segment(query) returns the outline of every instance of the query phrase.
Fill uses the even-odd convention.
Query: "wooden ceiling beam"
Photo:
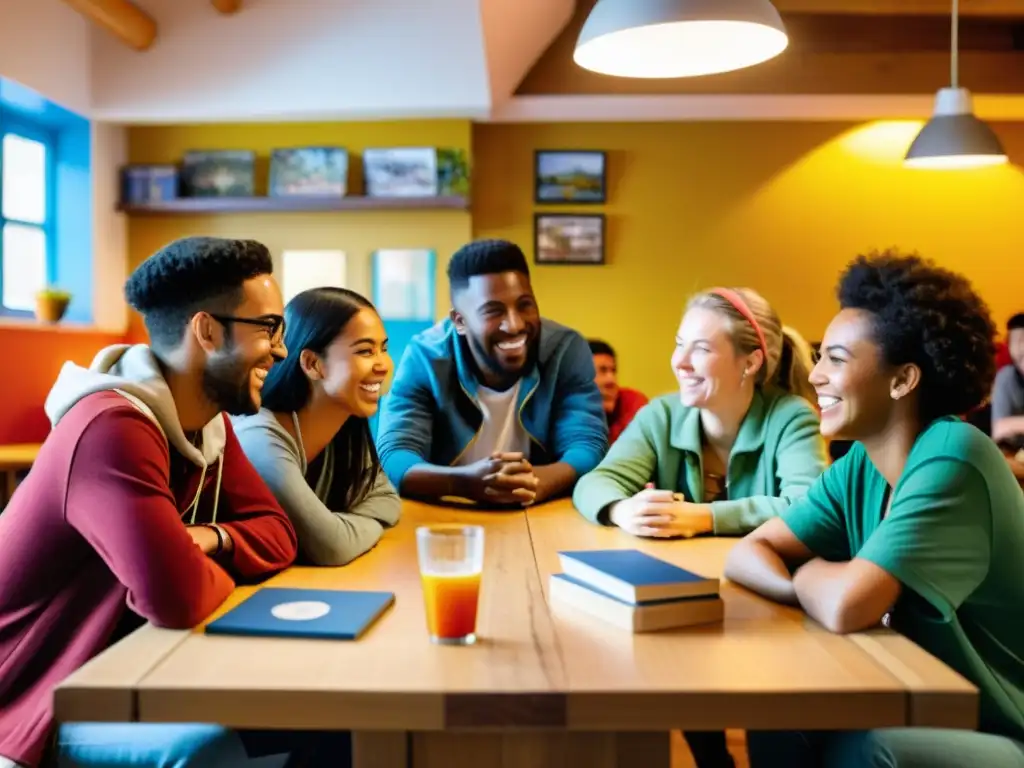
[[[901,16],[928,15],[950,16],[952,12],[952,0],[772,0],[780,13],[846,14],[851,15],[897,15]],[[1019,18],[1024,18],[1024,3],[1019,0],[960,0],[960,16]]]
[[[136,50],[142,51],[148,49],[157,38],[157,26],[155,20],[129,0],[64,0],[65,3],[98,26],[108,31]]]
[[[241,8],[241,0],[211,0],[212,4],[216,10],[223,14],[228,15],[235,13]]]

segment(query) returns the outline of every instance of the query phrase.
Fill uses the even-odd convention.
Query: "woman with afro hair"
[[[857,258],[842,275],[837,292],[841,310],[829,324],[810,380],[817,392],[824,436],[856,441],[849,453],[827,470],[801,500],[751,533],[731,551],[726,567],[727,578],[776,601],[798,605],[831,632],[848,633],[884,624],[901,633],[969,679],[980,691],[980,730],[901,728],[862,732],[750,733],[750,766],[906,766],[995,768],[1024,766],[1024,495],[997,446],[983,433],[958,417],[984,400],[994,380],[994,326],[988,310],[966,279],[915,256],[889,252]]]

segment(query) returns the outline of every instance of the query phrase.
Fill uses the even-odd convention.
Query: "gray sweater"
[[[325,505],[334,479],[335,464],[334,445],[329,443],[325,450],[323,466],[315,487],[311,488],[305,477],[308,465],[300,434],[298,442],[281,426],[269,410],[261,409],[257,415],[232,417],[232,424],[245,454],[275,496],[295,527],[301,552],[308,561],[321,566],[339,566],[350,562],[376,545],[386,528],[395,525],[400,518],[401,500],[384,473],[380,472],[374,485],[366,496],[350,510],[332,511]]]

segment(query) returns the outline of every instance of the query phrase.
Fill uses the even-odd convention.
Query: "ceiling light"
[[[769,0],[598,0],[586,21],[578,38],[573,58],[579,66],[601,74],[640,78],[678,78],[725,72],[756,65],[779,55],[788,46],[788,37],[779,14]]]
[[[964,169],[1004,164],[1008,158],[998,138],[989,126],[974,115],[970,91],[958,86],[958,0],[953,0],[951,47],[951,87],[941,89],[937,94],[933,116],[918,134],[908,151],[903,164],[915,168],[940,169]]]

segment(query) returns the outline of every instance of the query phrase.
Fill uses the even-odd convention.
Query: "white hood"
[[[226,440],[226,431],[223,414],[219,413],[202,428],[201,450],[184,435],[172,395],[158,363],[149,346],[120,344],[108,347],[99,351],[87,369],[69,361],[64,364],[45,402],[45,411],[53,427],[82,398],[101,391],[117,391],[156,423],[169,443],[182,455],[204,471],[215,462],[220,465]],[[214,520],[220,485],[219,471],[214,506]],[[199,494],[192,505],[194,520]]]

